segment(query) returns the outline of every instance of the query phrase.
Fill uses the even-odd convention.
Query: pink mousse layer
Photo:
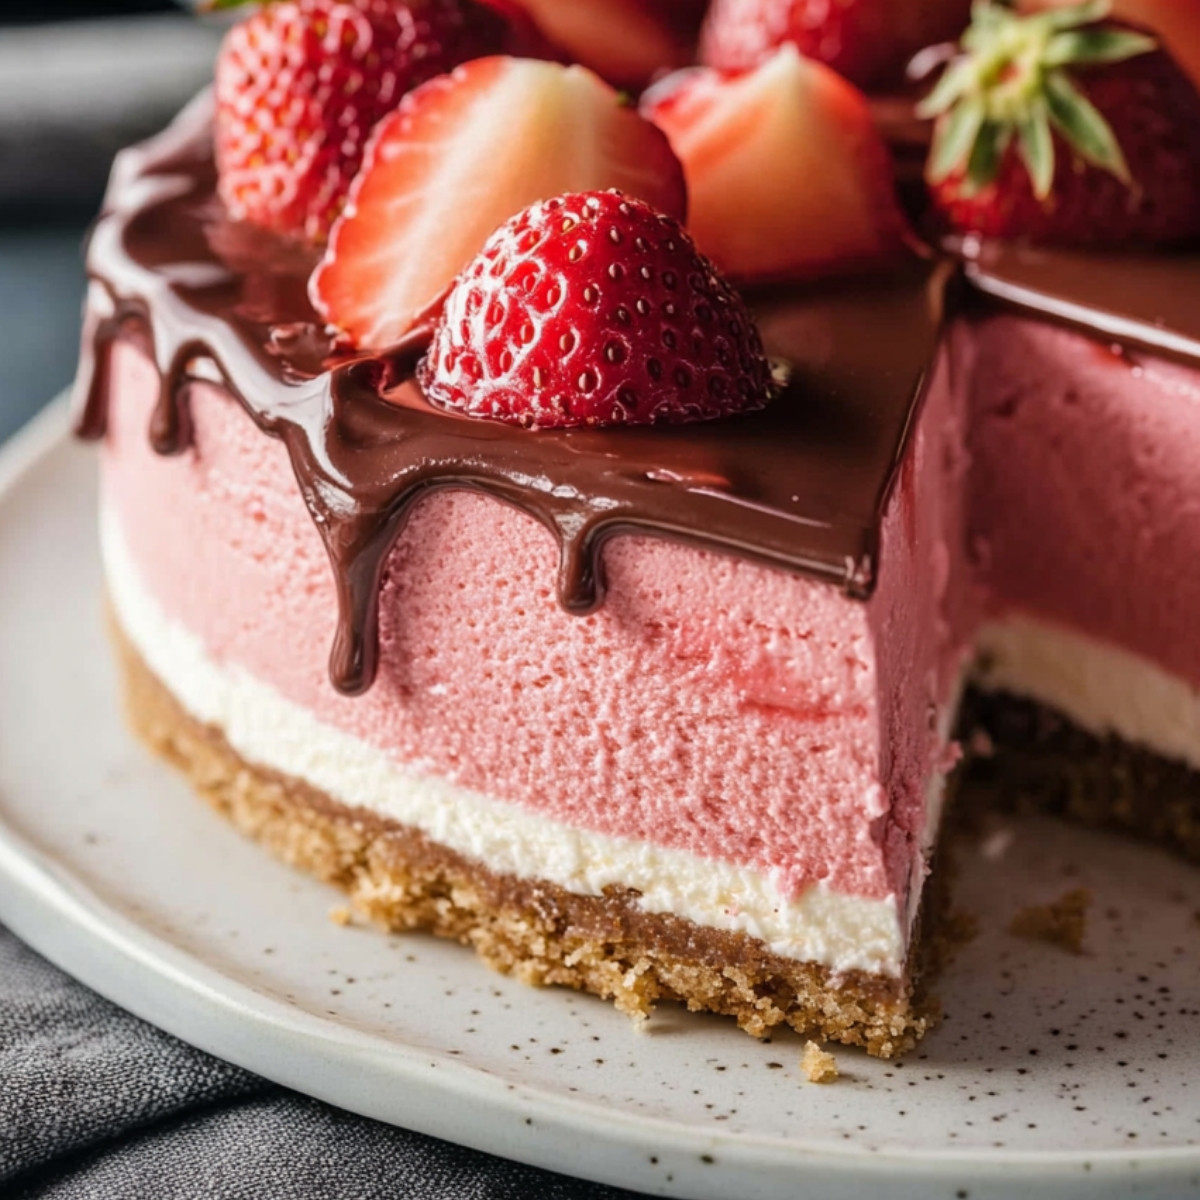
[[[329,724],[365,740],[402,764],[575,826],[663,845],[765,871],[792,897],[817,879],[848,895],[904,898],[918,868],[928,779],[944,752],[933,720],[954,686],[963,642],[950,545],[959,545],[959,462],[945,447],[957,437],[947,388],[936,385],[886,516],[879,588],[869,604],[850,601],[829,585],[698,548],[634,536],[612,540],[604,551],[609,594],[601,610],[583,619],[560,611],[553,594],[557,550],[546,530],[530,517],[481,495],[443,490],[420,501],[388,564],[381,606],[381,670],[367,696],[350,699],[336,695],[327,678],[327,654],[334,631],[335,597],[327,555],[300,497],[283,446],[258,431],[236,403],[211,385],[194,389],[195,449],[178,459],[155,456],[146,435],[158,377],[137,349],[121,344],[114,355],[114,400],[104,462],[104,490],[143,582],[169,616],[198,635],[217,662],[241,666]]]
[[[1200,637],[1196,636],[1200,588],[1200,375],[1178,364],[1135,353],[1127,357],[1074,332],[1040,321],[1000,314],[959,328],[956,338],[957,366],[974,377],[971,404],[971,554],[995,612],[1024,611],[1137,653],[1200,688]]]

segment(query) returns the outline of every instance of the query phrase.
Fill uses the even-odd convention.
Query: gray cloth
[[[59,971],[0,927],[0,1195],[15,1200],[176,1200],[210,1197],[225,1200],[325,1200],[632,1200],[632,1193],[566,1179],[352,1115],[285,1090],[194,1049],[127,1014]]]

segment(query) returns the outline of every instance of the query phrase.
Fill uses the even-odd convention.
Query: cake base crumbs
[[[335,925],[342,926],[347,926],[351,923],[352,917],[351,909],[347,906],[337,906],[330,910],[329,914],[329,918]]]
[[[1076,954],[1082,954],[1087,913],[1092,901],[1091,893],[1086,888],[1077,888],[1067,892],[1057,900],[1045,905],[1033,905],[1019,911],[1010,922],[1009,932],[1016,937],[1046,942]]]
[[[821,1048],[816,1042],[810,1040],[805,1043],[804,1052],[799,1065],[810,1083],[821,1084],[829,1083],[837,1079],[839,1074],[835,1056]]]

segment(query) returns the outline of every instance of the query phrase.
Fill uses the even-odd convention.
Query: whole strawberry
[[[895,86],[902,81],[905,65],[916,52],[933,43],[957,38],[968,21],[971,0],[713,0],[701,37],[700,58],[705,64],[730,71],[756,67],[782,45],[792,44],[805,56],[825,63],[863,89]]]
[[[1061,7],[1036,16],[1020,16],[996,5],[980,5],[962,48],[920,111],[938,120],[927,175],[934,204],[948,225],[964,232],[1070,245],[1153,246],[1173,244],[1200,237],[1200,94],[1174,61],[1145,33],[1106,19],[1107,2]]]
[[[280,233],[321,242],[341,209],[372,128],[412,88],[462,62],[500,48],[506,25],[496,14],[467,0],[286,0],[264,5],[228,32],[217,60],[215,138],[220,194],[230,214]],[[237,0],[217,0],[218,7],[230,7]]]
[[[741,299],[697,250],[678,223],[642,202],[613,190],[569,194],[532,205],[497,230],[456,282],[417,375],[432,403],[469,414],[539,429],[707,420],[761,408],[772,395],[771,372],[756,328]]]

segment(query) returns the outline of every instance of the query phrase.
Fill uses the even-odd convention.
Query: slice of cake
[[[749,75],[695,72],[651,92],[639,113],[587,70],[502,56],[466,60],[409,91],[401,65],[353,91],[375,133],[344,162],[295,149],[328,114],[334,68],[294,74],[277,113],[245,105],[246,62],[329,10],[329,0],[268,6],[229,37],[243,63],[154,142],[122,155],[88,255],[92,284],[77,407],[82,432],[103,439],[102,527],[109,598],[133,725],[221,810],[287,860],[347,889],[358,909],[386,926],[452,936],[523,979],[586,988],[639,1015],[664,998],[731,1016],[757,1036],[780,1024],[887,1056],[909,1047],[930,1022],[919,992],[920,930],[963,687],[975,671],[968,726],[994,754],[972,770],[1007,790],[1036,742],[1039,779],[1064,779],[1045,713],[1168,767],[1151,815],[1103,814],[1180,838],[1197,805],[1195,705],[1200,679],[1181,568],[1199,535],[1184,465],[1198,430],[1195,344],[1176,302],[1196,274],[1183,260],[1169,266],[1176,289],[1138,303],[1122,293],[1164,261],[968,246],[969,262],[912,252],[866,99],[827,68],[782,49]],[[968,232],[989,210],[954,172],[943,117],[937,173],[939,207]],[[719,267],[701,257],[680,225],[687,180]],[[316,40],[313,55],[354,55],[352,39]],[[752,208],[758,244],[733,227]],[[372,97],[405,95],[381,120]]]
[[[977,286],[1003,303],[982,305],[969,319],[958,342],[960,369],[977,383],[971,394],[971,558],[989,599],[988,621],[979,634],[980,659],[966,723],[983,732],[994,750],[971,765],[972,784],[1035,804],[1156,837],[1200,859],[1200,646],[1195,623],[1200,584],[1190,564],[1200,552],[1200,524],[1194,465],[1200,446],[1200,255],[1100,255],[1047,249],[990,247],[969,267]]]
[[[584,985],[640,1011],[661,995],[736,1015],[758,1033],[780,1020],[891,1052],[922,1026],[909,1007],[908,952],[932,830],[925,801],[940,792],[939,764],[959,667],[950,635],[925,619],[949,590],[959,487],[944,469],[937,430],[954,428],[945,382],[922,387],[938,334],[941,272],[917,264],[908,275],[778,298],[761,311],[766,346],[793,359],[794,385],[759,415],[677,429],[535,432],[433,411],[407,392],[399,405],[356,387],[356,365],[320,374],[319,324],[303,302],[306,269],[264,238],[259,262],[236,264],[213,249],[238,231],[214,216],[205,118],[195,112],[155,146],[129,156],[90,253],[103,319],[91,417],[107,421],[104,479],[105,554],[112,606],[131,676],[133,721],[227,811],[295,861],[348,886],[362,909],[395,927],[422,925],[472,941],[490,960],[538,980]],[[602,570],[604,605],[581,618],[558,602],[579,607]],[[867,323],[890,335],[863,361],[858,332]],[[378,626],[378,662],[369,681],[354,647],[371,644]],[[147,430],[172,430],[177,457],[156,454]],[[906,437],[923,390],[928,434]],[[283,301],[265,314],[243,302],[258,293]],[[378,580],[364,571],[393,536]],[[341,692],[330,684],[327,664],[333,643]]]

